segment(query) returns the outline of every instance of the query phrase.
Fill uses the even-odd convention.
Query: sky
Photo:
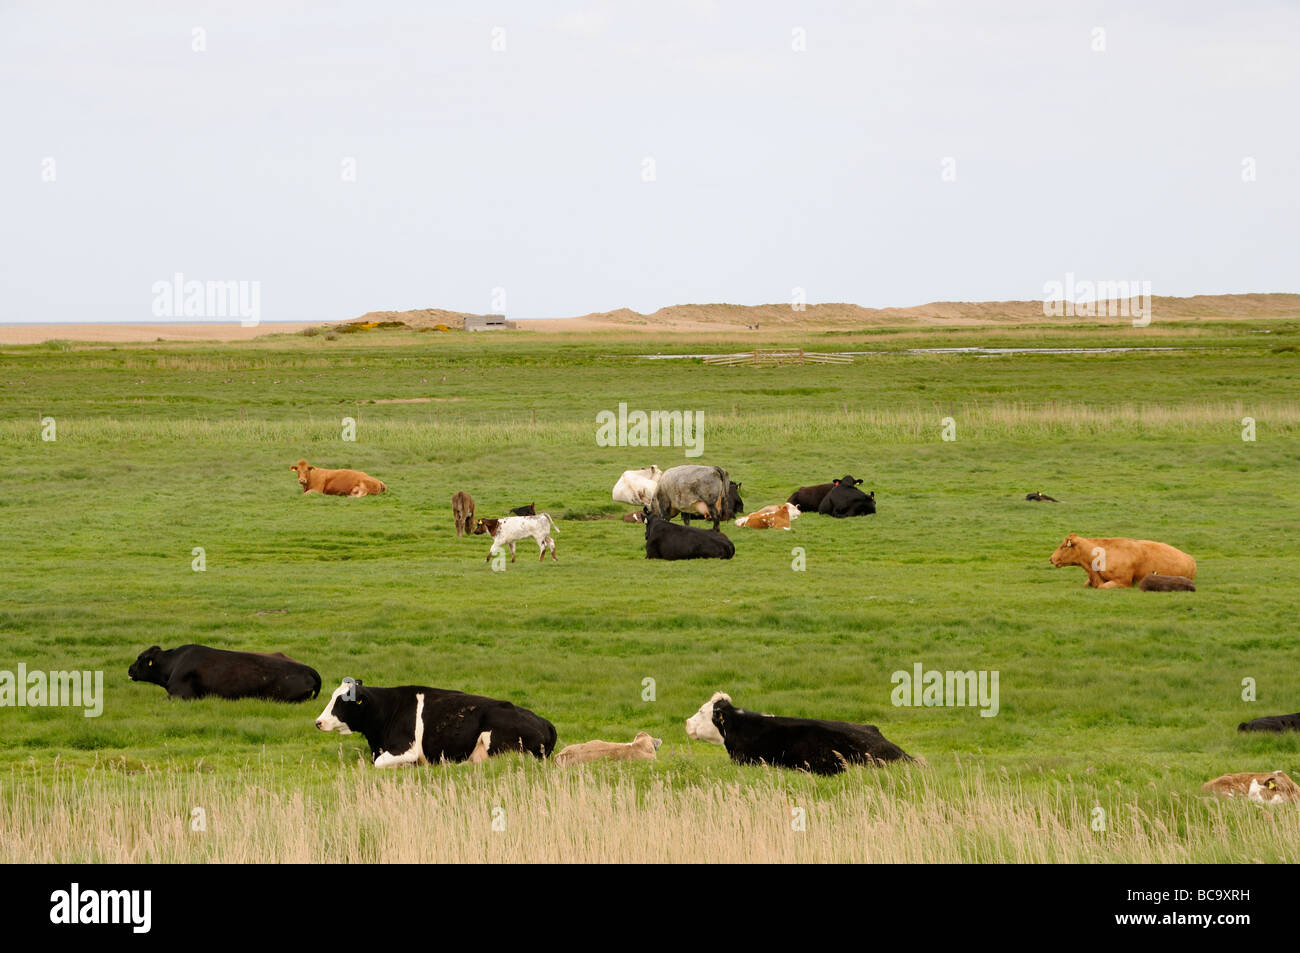
[[[264,321],[346,320],[370,311],[434,308],[532,318],[710,302],[761,304],[793,299],[887,307],[946,300],[1042,299],[1049,281],[1149,281],[1153,295],[1300,291],[1300,3],[1290,2],[900,2],[372,2],[2,2],[0,17],[0,322],[133,322],[187,317],[163,286],[239,282]]]

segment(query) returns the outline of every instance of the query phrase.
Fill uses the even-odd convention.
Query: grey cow
[[[666,520],[679,513],[713,520],[713,529],[717,530],[721,521],[734,517],[734,505],[729,498],[730,481],[726,469],[700,465],[682,465],[666,470],[659,479],[650,508],[652,514]]]

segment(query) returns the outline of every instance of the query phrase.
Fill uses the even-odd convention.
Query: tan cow
[[[791,521],[798,518],[800,514],[799,508],[794,504],[788,502],[764,507],[746,516],[736,517],[735,523],[738,527],[759,528],[776,528],[786,530],[791,530]]]
[[[1203,790],[1228,798],[1242,797],[1254,801],[1265,803],[1295,802],[1300,801],[1300,786],[1283,771],[1279,770],[1268,773],[1246,773],[1226,774],[1203,784]]]
[[[1123,538],[1085,538],[1071,532],[1050,557],[1051,564],[1057,567],[1079,565],[1088,575],[1087,586],[1095,588],[1120,588],[1131,587],[1149,574],[1155,572],[1169,576],[1182,576],[1193,580],[1196,572],[1196,561],[1189,555],[1169,545],[1154,541]]]
[[[453,517],[455,522],[457,537],[472,534],[474,526],[474,500],[469,494],[459,490],[453,495],[452,500]]]
[[[379,494],[387,491],[384,483],[360,471],[345,469],[332,470],[311,466],[304,460],[300,460],[289,468],[297,474],[299,484],[304,493],[317,492],[328,495],[339,495],[355,497]]]
[[[597,740],[567,746],[554,756],[555,763],[564,766],[604,759],[620,761],[637,760],[656,760],[656,753],[663,740],[651,736],[646,732],[640,731],[631,743],[613,743]]]

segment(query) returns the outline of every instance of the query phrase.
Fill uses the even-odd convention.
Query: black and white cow
[[[687,735],[693,739],[724,745],[732,760],[742,764],[762,763],[829,775],[841,772],[850,764],[878,765],[895,760],[914,761],[901,748],[886,739],[876,726],[810,719],[783,717],[754,713],[734,707],[728,694],[717,692],[686,723]]]
[[[680,560],[706,558],[731,559],[735,552],[734,544],[720,531],[700,529],[678,525],[652,514],[647,507],[644,511],[645,520],[646,559]]]
[[[864,481],[847,475],[840,479],[833,481],[834,485],[821,501],[817,511],[821,515],[829,515],[836,518],[844,518],[876,514],[874,493],[864,493],[856,487]]]
[[[421,686],[383,688],[364,686],[360,680],[344,679],[315,722],[317,729],[347,734],[355,731],[364,735],[370,745],[373,764],[377,767],[427,763],[478,761],[488,756],[510,751],[522,751],[544,759],[553,752],[558,735],[551,722],[510,702],[454,691]]]
[[[1251,721],[1240,723],[1238,729],[1243,732],[1250,731],[1261,731],[1280,732],[1292,730],[1300,731],[1300,713],[1286,715],[1268,716],[1257,718]]]
[[[300,702],[316,697],[321,686],[321,677],[313,668],[279,653],[268,654],[217,649],[197,644],[184,644],[168,651],[155,645],[141,653],[128,670],[130,679],[160,685],[166,689],[169,697],[192,699],[213,696],[229,699],[250,697],[289,702]]]

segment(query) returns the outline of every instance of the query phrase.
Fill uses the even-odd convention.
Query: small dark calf
[[[1179,575],[1164,575],[1156,572],[1152,572],[1139,581],[1138,588],[1143,591],[1157,591],[1161,592],[1182,591],[1196,591],[1196,587],[1190,578]]]
[[[1040,490],[1026,495],[1025,499],[1028,501],[1036,501],[1059,502],[1058,500],[1044,494]]]
[[[510,510],[513,515],[520,516],[536,515],[534,502],[527,505],[516,507]]]

